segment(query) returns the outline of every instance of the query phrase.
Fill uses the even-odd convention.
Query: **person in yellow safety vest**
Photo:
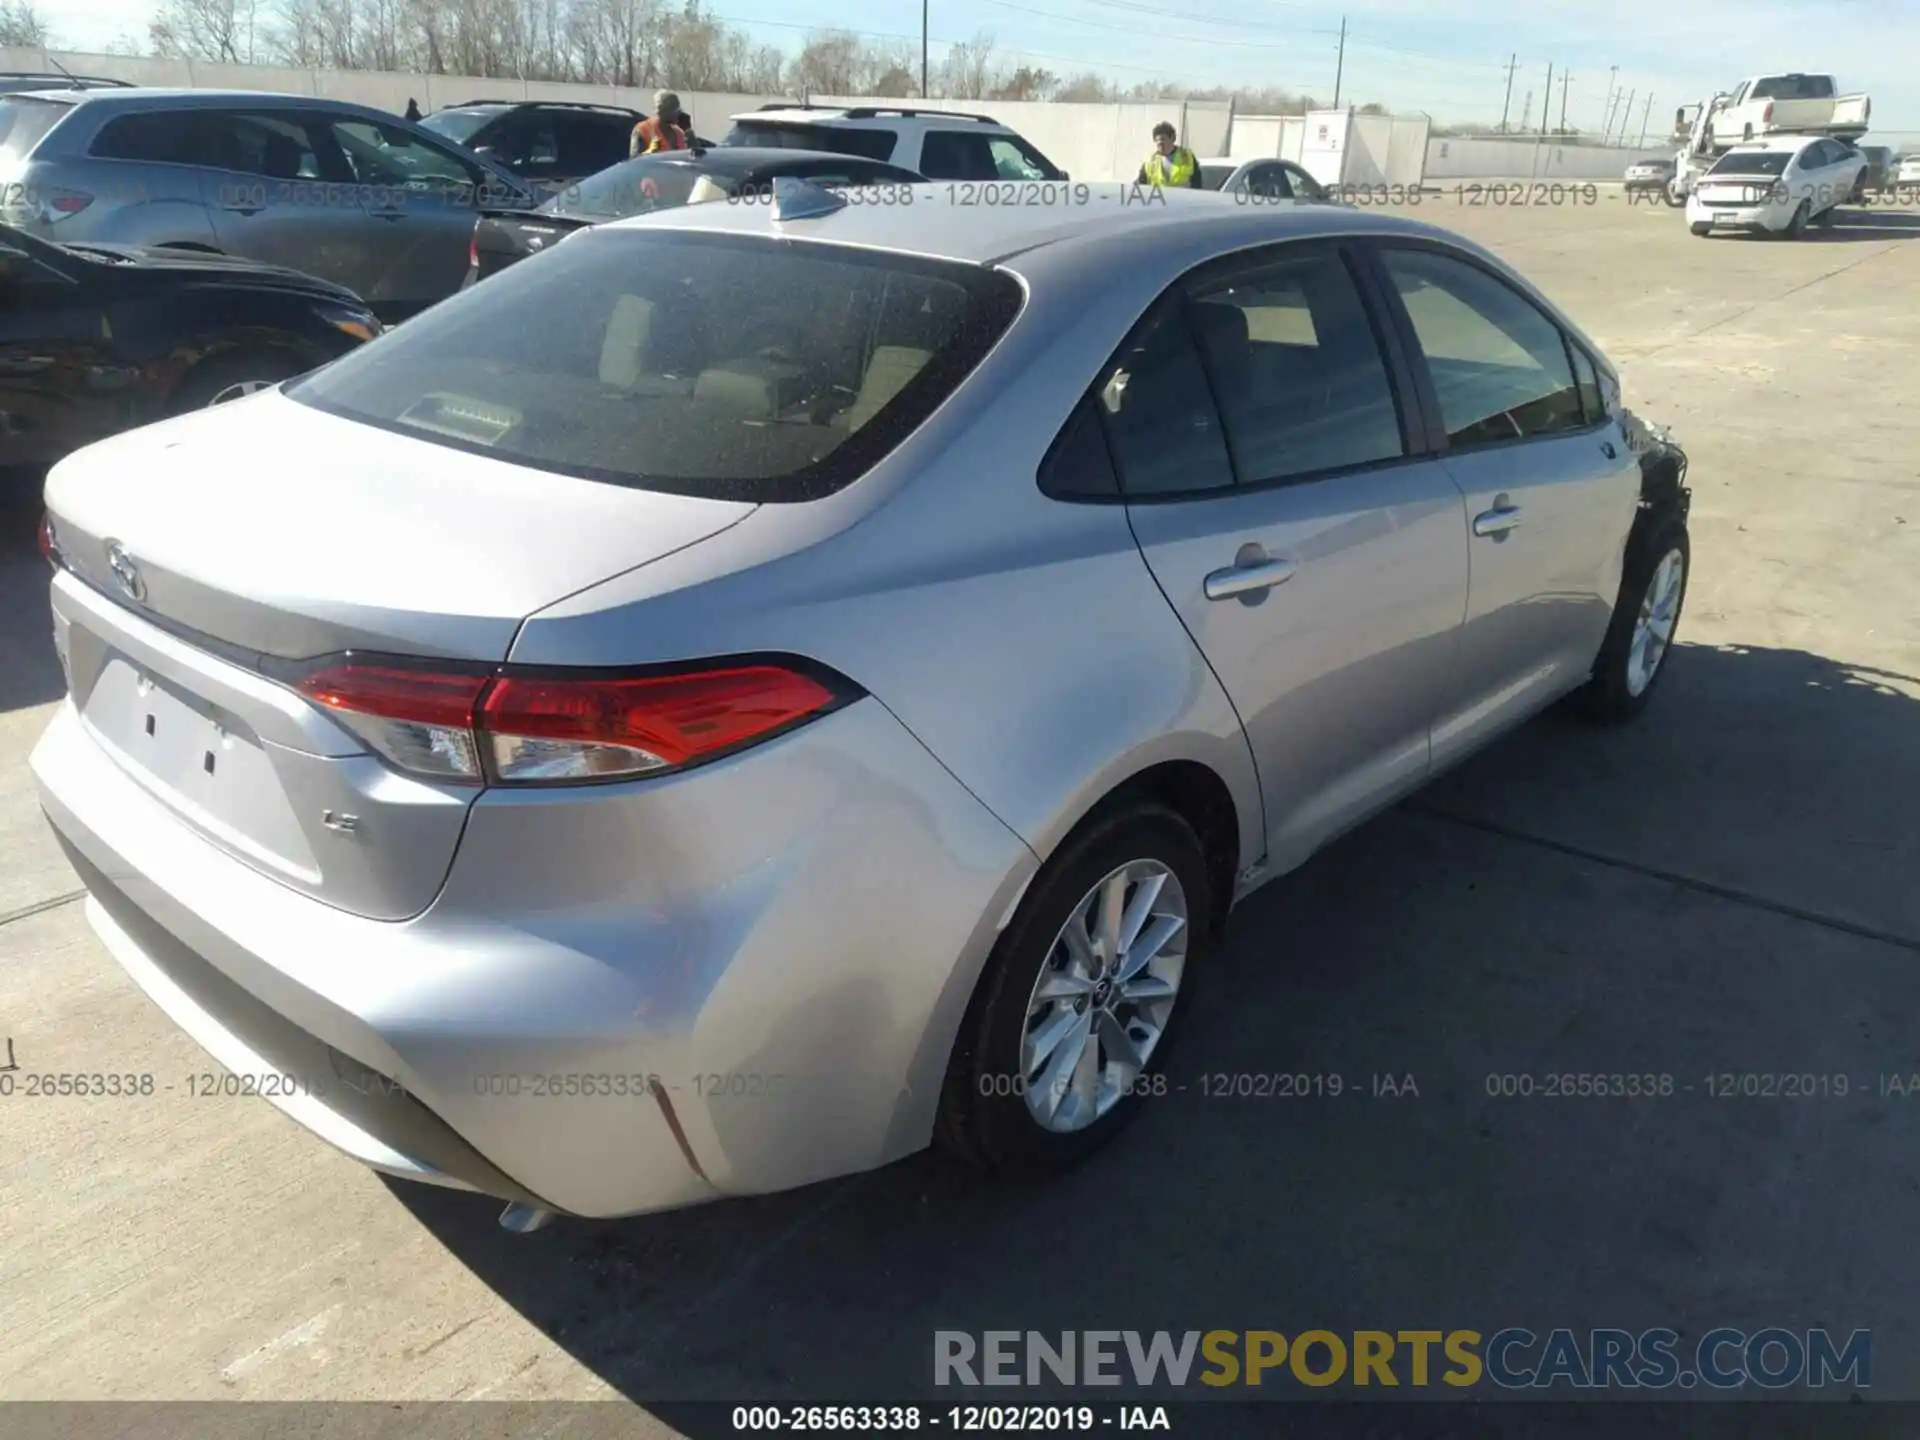
[[[1164,187],[1201,187],[1200,167],[1193,152],[1177,144],[1177,132],[1171,123],[1162,121],[1153,128],[1155,147],[1141,167],[1136,183]]]
[[[662,90],[655,95],[655,113],[634,126],[630,139],[630,156],[689,148],[687,135],[678,122],[682,114],[678,94]]]

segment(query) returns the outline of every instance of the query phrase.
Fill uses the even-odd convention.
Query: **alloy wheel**
[[[1030,995],[1019,1061],[1029,1113],[1043,1128],[1060,1134],[1081,1130],[1103,1117],[1128,1092],[1156,1050],[1177,1000],[1185,964],[1189,917],[1188,902],[1178,878],[1158,860],[1136,860],[1114,869],[1080,899],[1052,943]]]
[[[215,393],[208,402],[209,408],[237,399],[243,398],[271,388],[278,382],[267,380],[244,380],[224,387]]]
[[[1656,568],[1641,603],[1626,661],[1626,682],[1630,694],[1637,697],[1651,684],[1669,647],[1676,624],[1685,574],[1685,557],[1678,547],[1668,551]]]

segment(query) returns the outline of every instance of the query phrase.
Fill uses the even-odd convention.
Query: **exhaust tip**
[[[499,1218],[499,1226],[514,1234],[529,1234],[546,1226],[554,1217],[554,1212],[516,1202],[506,1206]]]

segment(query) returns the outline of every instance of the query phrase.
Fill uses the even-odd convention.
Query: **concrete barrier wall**
[[[1162,119],[1174,122],[1196,154],[1244,159],[1275,155],[1299,161],[1307,147],[1302,117],[1233,116],[1226,101],[1089,104],[952,100],[908,101],[813,95],[814,103],[903,104],[986,113],[1019,131],[1078,180],[1132,179],[1151,145],[1151,128]],[[349,100],[402,114],[410,97],[427,110],[479,97],[571,100],[651,109],[652,89],[489,78],[228,65],[205,62],[0,48],[0,69],[53,71],[59,68],[146,85],[257,90]],[[1353,183],[1411,183],[1493,178],[1617,179],[1637,157],[1671,153],[1661,142],[1646,148],[1575,146],[1517,138],[1430,138],[1421,154],[1409,128],[1425,122],[1423,117],[1388,117],[1362,117]],[[730,116],[790,96],[681,92],[700,134],[716,140],[725,134]]]
[[[1648,148],[1574,145],[1529,139],[1447,137],[1428,140],[1424,178],[1430,183],[1489,178],[1535,178],[1553,180],[1620,180],[1627,166],[1639,159],[1671,156],[1671,149],[1650,141]]]

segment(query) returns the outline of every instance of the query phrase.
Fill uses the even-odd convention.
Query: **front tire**
[[[1676,517],[1643,528],[1637,525],[1631,538],[1616,607],[1587,685],[1576,696],[1577,709],[1593,720],[1615,723],[1632,718],[1643,709],[1664,673],[1681,614],[1690,572],[1690,541],[1684,521]]]
[[[1706,237],[1711,233],[1712,225],[1707,222],[1692,222],[1689,226],[1690,233],[1697,237]]]
[[[1784,230],[1780,233],[1787,239],[1800,239],[1807,228],[1810,212],[1809,202],[1803,200],[1797,207]]]
[[[1192,1005],[1194,980],[1204,971],[1217,926],[1206,854],[1192,826],[1178,813],[1152,800],[1138,800],[1110,809],[1068,840],[1037,876],[987,963],[955,1044],[940,1107],[936,1143],[983,1171],[1021,1178],[1039,1178],[1071,1167],[1112,1139],[1135,1118],[1149,1095],[1165,1093],[1164,1069],[1172,1027]]]

